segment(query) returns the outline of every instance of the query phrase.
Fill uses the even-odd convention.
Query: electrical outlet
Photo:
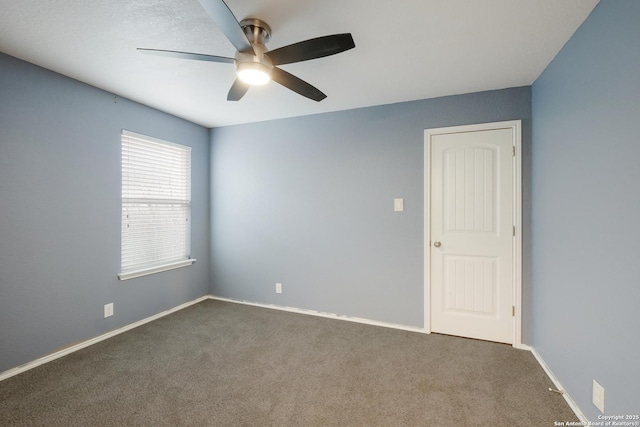
[[[276,283],[276,292],[277,294],[281,294],[282,292],[282,283]]]
[[[109,303],[109,304],[104,305],[104,318],[106,318],[114,315],[114,305],[113,303]]]
[[[605,412],[605,400],[604,389],[594,378],[593,382],[592,401],[595,406],[603,413]]]
[[[396,198],[398,199],[394,199],[394,211],[399,212],[405,211],[404,210],[404,199],[400,198]]]

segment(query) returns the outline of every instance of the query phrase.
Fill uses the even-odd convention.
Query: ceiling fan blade
[[[272,80],[293,91],[303,96],[318,102],[326,98],[325,94],[310,84],[287,72],[274,66],[271,76]]]
[[[355,44],[350,33],[332,35],[311,39],[275,49],[266,53],[274,65],[279,65],[309,60],[332,55],[354,48]]]
[[[204,54],[166,50],[154,49],[138,48],[136,49],[142,53],[149,54],[159,56],[171,57],[183,59],[206,61],[212,62],[225,63],[234,63],[234,58],[223,57]]]
[[[238,101],[245,95],[249,88],[249,85],[243,82],[239,79],[236,79],[231,87],[227,97],[227,101]]]
[[[251,45],[239,23],[227,5],[223,0],[199,0],[201,5],[220,29],[239,52],[249,53],[256,55]]]

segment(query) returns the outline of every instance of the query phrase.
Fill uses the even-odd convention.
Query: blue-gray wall
[[[140,105],[0,53],[0,372],[33,360],[62,347],[94,337],[115,328],[129,324],[209,293],[209,189],[208,168],[209,146],[207,129]],[[199,260],[193,266],[123,282],[117,280],[120,264],[120,134],[121,128],[192,146],[192,154],[192,255]],[[114,302],[115,316],[103,319],[103,305]]]
[[[531,105],[530,86],[390,105],[213,129],[211,152],[212,259],[211,264],[212,293],[219,296],[320,311],[416,327],[423,327],[424,312],[423,223],[424,129],[429,128],[518,119],[523,119],[525,155],[529,153]],[[529,278],[525,282],[524,341],[529,338]],[[404,213],[393,212],[393,198],[404,198]],[[283,294],[275,294],[275,282],[283,283]],[[525,174],[529,172],[528,157],[525,161]]]
[[[532,220],[533,248],[533,345],[589,419],[596,422],[599,412],[591,401],[592,379],[596,380],[605,388],[606,414],[638,414],[640,410],[640,170],[638,163],[640,154],[640,0],[602,0],[533,86]]]

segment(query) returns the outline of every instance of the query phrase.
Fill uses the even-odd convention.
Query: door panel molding
[[[512,345],[517,348],[527,348],[522,343],[521,333],[522,329],[522,259],[522,172],[521,167],[522,159],[521,120],[495,122],[471,125],[426,129],[424,133],[424,283],[424,330],[428,333],[432,333],[431,324],[431,225],[430,221],[431,205],[431,159],[432,137],[440,135],[488,130],[510,129],[512,133],[513,147],[512,175],[513,183],[513,204],[512,208],[513,234],[513,280],[512,303],[514,308]]]

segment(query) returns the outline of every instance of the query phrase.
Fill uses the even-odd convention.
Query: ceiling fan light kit
[[[271,80],[303,96],[316,101],[320,101],[327,96],[312,85],[276,66],[325,57],[346,51],[356,46],[350,33],[337,34],[311,39],[286,46],[270,51],[265,47],[271,36],[271,29],[265,22],[255,18],[245,19],[239,22],[223,0],[199,0],[202,6],[237,50],[234,58],[230,58],[204,54],[156,49],[138,48],[142,53],[184,59],[235,64],[237,77],[228,94],[227,101],[239,101],[252,85],[266,85]]]
[[[258,86],[267,84],[271,79],[271,71],[272,69],[259,62],[239,62],[235,65],[237,69],[236,73],[238,78],[244,82],[252,86]]]

